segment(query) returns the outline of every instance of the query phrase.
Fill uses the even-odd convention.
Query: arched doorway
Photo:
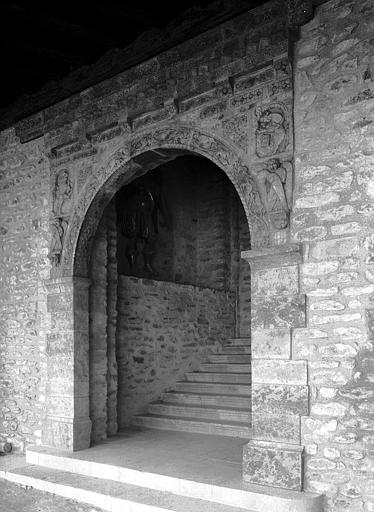
[[[232,182],[242,202],[250,228],[252,247],[264,246],[269,242],[269,221],[259,193],[256,175],[246,164],[246,159],[224,141],[208,133],[182,126],[174,128],[165,128],[144,133],[118,149],[102,163],[103,159],[87,181],[74,204],[64,241],[60,264],[50,272],[52,279],[46,283],[48,294],[48,310],[51,316],[50,339],[59,338],[58,352],[48,359],[48,375],[49,381],[46,400],[46,414],[43,431],[43,444],[70,450],[78,450],[90,446],[91,422],[89,416],[89,392],[88,287],[88,257],[99,221],[105,208],[118,190],[135,178],[183,154],[195,154],[207,157],[226,173]]]
[[[243,207],[233,185],[222,170],[206,158],[184,154],[137,178],[119,189],[105,209],[92,243],[88,266],[91,285],[89,291],[90,417],[92,424],[91,441],[97,442],[133,424],[191,431],[216,433],[241,436],[248,431],[250,423],[250,346],[245,354],[235,354],[230,346],[224,354],[219,353],[230,338],[250,337],[250,277],[248,264],[240,258],[241,251],[250,249],[248,225]]]

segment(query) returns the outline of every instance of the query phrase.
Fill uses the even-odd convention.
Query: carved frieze
[[[215,87],[211,89],[200,94],[196,94],[190,97],[184,98],[179,101],[179,108],[181,113],[194,109],[198,108],[207,103],[228,97],[232,92],[232,88],[229,80],[224,80],[218,83],[217,83]]]
[[[287,149],[289,142],[289,125],[287,117],[287,109],[282,103],[273,103],[266,105],[257,107],[255,112],[256,116],[256,155],[261,158],[275,155],[283,152]]]
[[[251,89],[269,81],[274,80],[274,68],[272,67],[259,73],[254,74],[235,77],[234,82],[234,93],[241,92],[247,89]]]
[[[222,122],[222,127],[224,135],[235,143],[239,147],[245,151],[247,150],[248,142],[248,118],[246,114],[242,114],[233,117]]]
[[[243,94],[237,95],[230,102],[231,106],[235,109],[239,109],[240,111],[247,110],[252,107],[255,102],[261,100],[264,94],[263,88],[254,89],[244,92]]]

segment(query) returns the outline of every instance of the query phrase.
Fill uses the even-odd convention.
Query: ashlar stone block
[[[309,410],[309,389],[307,385],[268,384],[258,383],[253,383],[252,390],[252,409],[253,413],[283,414],[288,414],[307,415]]]
[[[291,294],[297,294],[299,291],[299,276],[297,264],[292,266],[287,266],[283,267],[258,270],[253,272],[252,285],[252,290],[253,296],[262,297],[277,296],[288,296]]]
[[[263,441],[252,440],[243,448],[243,477],[244,481],[254,484],[265,485],[300,491],[302,487],[302,466],[303,450],[301,446]]]
[[[296,361],[274,360],[258,359],[253,361],[252,366],[252,382],[255,383],[278,384],[288,384],[307,385],[307,365],[305,361]]]
[[[279,297],[255,298],[252,303],[252,329],[265,328],[286,328],[305,327],[305,295],[292,295],[289,297]]]
[[[286,327],[287,328],[275,328],[271,329],[259,328],[252,331],[252,338],[251,342],[252,354],[253,359],[259,359],[263,358],[274,359],[289,359],[291,356],[291,333],[290,329]]]

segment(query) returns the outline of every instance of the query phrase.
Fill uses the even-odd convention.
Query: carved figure
[[[55,215],[61,217],[69,215],[71,209],[72,203],[72,187],[70,179],[69,172],[65,169],[57,172],[53,194],[53,211]]]
[[[279,104],[274,104],[263,110],[257,111],[256,114],[258,118],[256,133],[256,152],[259,157],[267,157],[283,151],[286,149],[288,142],[288,124],[285,118],[284,110]]]
[[[292,164],[288,163],[282,165],[278,159],[270,159],[267,163],[265,168],[261,169],[258,173],[258,177],[261,196],[270,218],[272,224],[275,229],[283,229],[287,227],[289,222],[289,218],[291,197],[291,172],[286,169]]]
[[[139,253],[143,256],[144,270],[153,276],[152,260],[156,249],[157,236],[159,231],[159,213],[166,219],[166,224],[168,224],[165,202],[162,196],[160,184],[153,181],[139,180],[139,182],[133,184],[127,197],[121,220],[121,231],[128,240],[126,248],[126,254],[130,267],[131,272],[133,272],[136,264],[137,257]]]
[[[50,259],[52,266],[57,266],[60,264],[61,256],[63,248],[63,243],[66,232],[67,226],[68,225],[67,221],[62,218],[57,217],[52,219],[50,226],[51,226],[51,232],[52,236],[51,241],[48,257]]]

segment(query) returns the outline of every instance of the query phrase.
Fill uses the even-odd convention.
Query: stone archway
[[[89,385],[88,296],[89,281],[87,277],[87,254],[99,221],[106,205],[120,187],[151,169],[182,154],[194,154],[206,157],[224,171],[234,185],[243,204],[248,220],[253,246],[260,247],[269,244],[268,220],[258,189],[257,179],[238,150],[211,134],[187,127],[181,126],[161,129],[144,133],[125,143],[93,174],[83,188],[73,208],[61,255],[61,264],[53,269],[53,277],[46,285],[48,292],[48,310],[51,315],[48,360],[49,387],[47,391],[47,403],[43,434],[43,443],[67,450],[77,450],[86,448],[90,446]]]
[[[244,154],[236,148],[219,138],[209,133],[185,126],[175,128],[164,128],[144,133],[125,143],[103,164],[97,170],[88,181],[79,196],[71,216],[62,254],[60,267],[55,275],[86,277],[87,271],[83,264],[85,245],[96,229],[95,220],[119,187],[150,169],[137,163],[137,158],[144,153],[152,151],[155,167],[185,152],[206,157],[226,173],[236,189],[244,207],[250,228],[253,247],[267,246],[270,242],[268,215],[261,199],[260,190],[257,176],[251,169]],[[86,227],[82,233],[83,222]]]

